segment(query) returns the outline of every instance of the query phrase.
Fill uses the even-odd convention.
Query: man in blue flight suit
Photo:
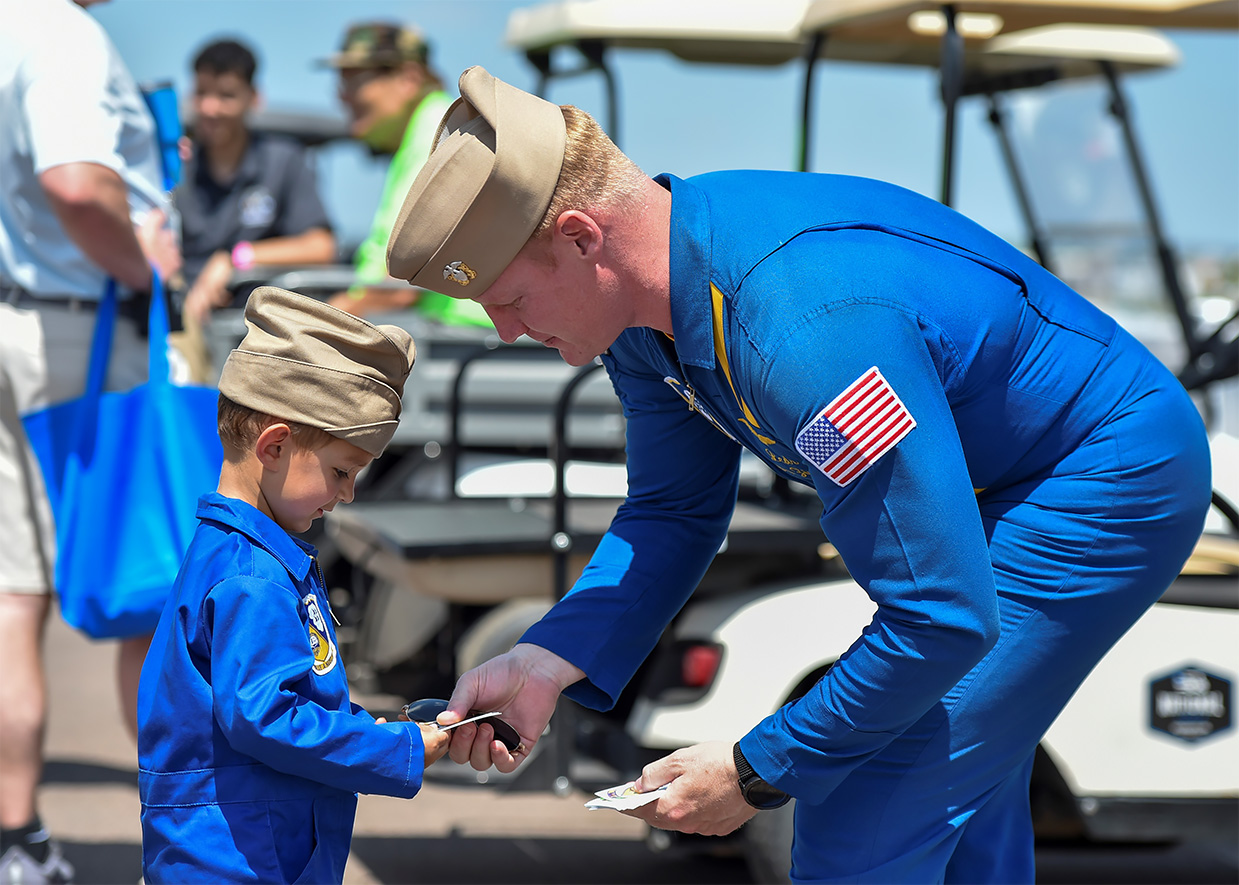
[[[741,445],[791,480],[813,485],[823,503],[822,528],[879,609],[870,625],[810,693],[757,723],[735,746],[707,742],[646,766],[636,788],[670,787],[660,799],[630,813],[660,827],[709,834],[729,833],[761,809],[798,799],[791,873],[796,881],[937,882],[1033,882],[1028,782],[1037,741],[1096,662],[1173,580],[1200,532],[1210,496],[1207,442],[1200,417],[1173,375],[1112,320],[1012,246],[935,201],[880,182],[839,176],[749,171],[648,179],[578,109],[551,105],[471,68],[460,77],[461,98],[445,116],[435,150],[407,197],[387,250],[391,274],[422,286],[445,285],[483,305],[505,341],[527,333],[578,366],[601,354],[627,415],[628,496],[580,580],[512,651],[460,677],[446,720],[477,707],[500,710],[532,749],[561,692],[586,705],[607,708],[695,587],[724,538],[735,500]],[[509,754],[482,723],[458,728],[448,752],[457,762],[512,771],[526,753]]]

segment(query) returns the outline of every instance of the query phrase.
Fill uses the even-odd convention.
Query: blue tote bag
[[[154,630],[197,523],[195,515],[197,497],[216,488],[223,456],[217,433],[217,390],[208,387],[174,385],[169,379],[167,351],[168,315],[162,288],[156,280],[149,311],[149,380],[128,391],[103,392],[117,309],[115,282],[110,282],[98,309],[85,395],[23,417],[23,425],[40,464],[56,524],[57,555],[55,578],[64,619],[94,638],[137,636]]]

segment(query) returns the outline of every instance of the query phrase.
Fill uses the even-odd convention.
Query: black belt
[[[40,307],[55,307],[74,312],[96,311],[101,300],[74,296],[40,296],[34,295],[21,288],[0,284],[0,301],[22,309],[30,309]],[[144,328],[147,312],[144,298],[132,297],[117,301],[117,315],[134,321]]]
[[[33,307],[58,307],[75,313],[98,310],[100,299],[70,295],[31,295],[27,290],[0,284],[0,301],[28,311]],[[116,315],[135,320],[145,313],[140,297],[130,297],[116,301]]]

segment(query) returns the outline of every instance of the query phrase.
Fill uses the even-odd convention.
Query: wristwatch
[[[763,810],[767,810],[781,807],[791,799],[790,795],[768,784],[755,772],[744,756],[737,741],[733,748],[733,758],[737,770],[739,786],[744,799],[750,806]]]

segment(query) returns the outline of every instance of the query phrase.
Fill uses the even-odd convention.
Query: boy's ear
[[[265,428],[260,434],[255,444],[255,455],[266,470],[277,470],[281,466],[282,460],[287,458],[291,445],[291,430],[287,424],[281,423],[275,423]]]

